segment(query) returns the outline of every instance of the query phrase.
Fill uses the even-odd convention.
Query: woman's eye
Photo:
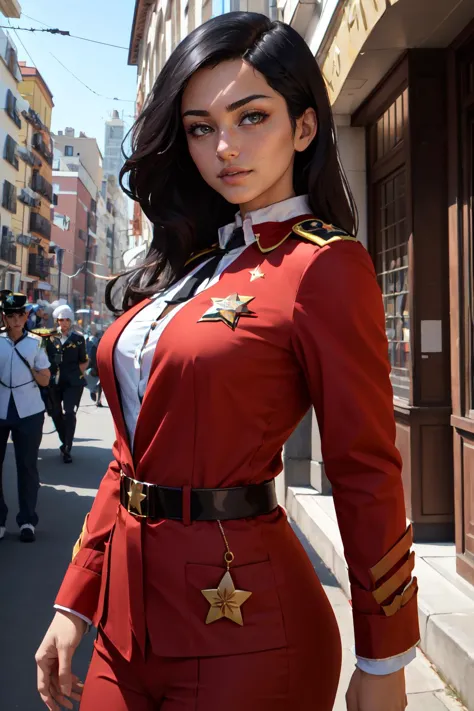
[[[193,136],[200,137],[206,135],[212,131],[211,127],[204,124],[194,124],[187,129],[187,133]]]
[[[267,113],[260,111],[253,111],[244,115],[241,121],[241,124],[256,125],[261,123],[268,117]]]

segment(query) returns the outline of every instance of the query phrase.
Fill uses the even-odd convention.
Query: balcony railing
[[[29,108],[28,111],[22,111],[22,114],[26,121],[27,121],[39,130],[47,130],[47,128],[42,122],[40,117],[33,109]]]
[[[31,183],[31,187],[35,192],[39,193],[48,199],[51,204],[53,201],[53,189],[51,184],[42,176],[39,173],[35,172],[32,177]]]
[[[0,244],[0,259],[14,265],[16,264],[16,256],[17,250],[15,244],[15,238],[13,234],[9,229],[10,228],[4,226],[2,229],[2,234]]]
[[[48,278],[50,273],[50,269],[52,260],[44,257],[37,254],[30,254],[28,262],[28,273],[33,276],[36,276],[43,280]]]
[[[36,167],[38,168],[42,166],[42,162],[39,157],[34,154],[34,153],[24,146],[17,146],[16,152],[19,157],[26,163],[27,163],[32,167]]]
[[[18,195],[18,200],[24,204],[30,207],[36,208],[40,206],[41,202],[40,196],[28,188],[22,188],[19,197]]]
[[[30,231],[41,235],[49,239],[50,239],[51,235],[51,225],[50,221],[45,218],[38,213],[31,212],[30,217]]]
[[[50,165],[52,165],[53,159],[53,155],[50,149],[45,142],[41,134],[36,132],[33,136],[33,140],[32,144],[34,149],[40,153]]]

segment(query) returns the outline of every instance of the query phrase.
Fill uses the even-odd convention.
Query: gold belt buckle
[[[130,480],[130,489],[125,491],[128,497],[127,508],[128,513],[138,518],[148,518],[147,514],[143,514],[141,506],[143,501],[147,499],[147,493],[143,493],[144,486],[148,486],[146,483],[137,481],[127,476],[126,478]],[[126,476],[121,470],[121,475],[124,479]]]

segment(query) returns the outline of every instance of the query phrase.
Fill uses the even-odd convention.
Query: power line
[[[48,27],[48,25],[30,16],[29,16],[22,12],[21,14],[23,18],[24,17],[25,17],[38,23],[39,24],[43,25],[44,27]]]
[[[30,59],[34,67],[36,67],[36,64],[28,51],[18,35],[12,26],[10,20],[8,20],[10,26],[9,29],[11,29],[14,33],[17,39],[22,46],[26,53]]]
[[[135,103],[135,100],[128,100],[122,99],[115,97],[109,97],[101,94],[97,92],[90,87],[78,77],[69,69],[64,65],[62,61],[57,58],[54,54],[50,52],[51,56],[56,59],[59,64],[80,83],[92,93],[99,97],[108,99],[109,100],[124,102],[131,103]]]
[[[65,36],[106,46],[120,49],[128,51],[128,47],[121,46],[113,44],[82,37],[71,34],[69,31],[61,30],[57,28],[40,29],[36,28],[29,28],[17,27],[13,28],[10,24],[10,26],[0,26],[1,29],[9,29],[22,31],[46,33]]]

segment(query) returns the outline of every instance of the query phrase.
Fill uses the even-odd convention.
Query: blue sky
[[[18,37],[9,31],[17,48],[20,60],[31,61],[18,39],[22,41],[52,92],[55,104],[52,116],[52,131],[56,132],[68,126],[76,128],[76,136],[81,129],[90,137],[95,137],[102,152],[104,139],[104,123],[114,108],[119,110],[129,128],[133,122],[137,69],[127,65],[128,50],[117,49],[67,37],[45,33],[17,32]],[[24,15],[32,17],[50,27],[69,31],[75,35],[122,46],[128,48],[135,4],[135,0],[20,0],[22,15],[20,20],[10,19],[12,26],[45,28]],[[74,74],[92,89],[102,95],[130,100],[126,102],[99,97],[89,91],[81,84],[54,58],[53,54]],[[8,20],[2,17],[2,24],[8,25]]]

